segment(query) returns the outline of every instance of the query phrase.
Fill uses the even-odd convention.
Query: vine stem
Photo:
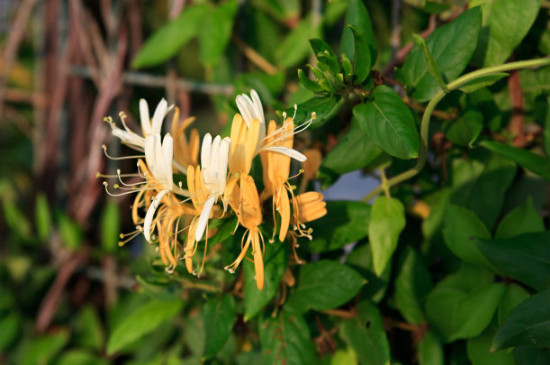
[[[509,63],[485,68],[468,73],[447,84],[447,92],[440,90],[437,93],[430,101],[427,106],[422,117],[420,131],[420,147],[418,160],[416,165],[412,168],[394,177],[389,179],[362,198],[362,202],[368,202],[384,190],[411,178],[420,172],[423,168],[426,162],[429,139],[429,122],[437,104],[446,96],[448,92],[458,89],[468,83],[477,79],[497,73],[533,67],[537,67],[550,65],[550,58],[543,58]]]

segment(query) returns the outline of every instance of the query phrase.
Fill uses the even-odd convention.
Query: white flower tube
[[[206,134],[203,140],[201,151],[201,157],[202,177],[205,185],[208,191],[208,197],[204,205],[200,214],[195,235],[195,240],[200,241],[206,229],[211,211],[214,205],[220,197],[224,194],[226,185],[229,148],[231,141],[228,137],[222,139],[218,135],[213,141],[211,134]]]

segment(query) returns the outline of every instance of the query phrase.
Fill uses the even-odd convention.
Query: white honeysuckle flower
[[[282,141],[277,140],[266,143],[270,136],[266,136],[266,126],[264,113],[260,98],[255,90],[251,90],[250,97],[245,94],[238,95],[236,98],[236,104],[243,119],[249,128],[255,118],[259,121],[260,125],[256,150],[256,154],[265,151],[270,151],[278,153],[281,153],[298,161],[303,162],[308,159],[306,156],[294,149],[281,146]],[[309,127],[315,118],[314,114],[310,120],[295,128],[292,133],[293,135],[301,132]],[[280,133],[284,128],[284,124],[277,131],[276,129],[275,134],[279,134],[284,136],[284,134]],[[297,106],[295,105],[295,111],[291,121],[294,121],[296,114]],[[283,113],[283,123],[287,123],[286,120],[286,113]]]
[[[206,229],[211,211],[214,205],[220,197],[224,194],[226,186],[229,148],[231,142],[230,138],[222,138],[218,136],[213,139],[210,134],[206,134],[203,140],[201,151],[201,157],[202,177],[205,185],[208,191],[208,197],[202,209],[196,229],[195,240],[200,241]],[[224,211],[227,205],[224,202]]]
[[[245,94],[238,95],[236,98],[236,103],[240,113],[247,126],[250,128],[253,120],[256,119],[258,120],[260,124],[258,140],[256,149],[259,150],[266,133],[266,129],[265,120],[263,109],[260,98],[255,90],[251,90],[250,97]]]
[[[172,170],[173,148],[173,140],[170,134],[166,134],[162,143],[160,143],[160,135],[148,135],[145,139],[145,156],[147,164],[151,172],[153,181],[153,185],[159,192],[153,199],[148,209],[144,220],[143,227],[144,236],[148,242],[151,242],[151,229],[154,216],[157,209],[163,197],[174,189]]]
[[[161,184],[164,189],[171,190],[174,188],[172,172],[173,148],[173,139],[169,133],[166,134],[161,145],[160,135],[148,135],[145,139],[145,143],[144,147],[145,153],[145,158],[148,166],[156,182]]]
[[[124,129],[117,127],[109,116],[106,120],[111,126],[113,135],[132,148],[140,151],[144,151],[146,137],[152,135],[160,135],[163,121],[166,115],[174,106],[168,106],[167,101],[163,98],[159,103],[156,108],[152,119],[150,120],[148,104],[144,99],[140,99],[139,110],[140,108],[140,117],[143,136],[136,133],[129,128],[125,122],[126,115],[121,112],[120,117]]]

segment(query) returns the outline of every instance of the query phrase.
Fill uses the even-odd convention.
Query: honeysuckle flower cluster
[[[290,178],[291,159],[304,164],[308,157],[293,148],[294,135],[306,129],[315,117],[295,128],[294,117],[288,117],[284,112],[282,126],[272,120],[266,125],[262,104],[257,93],[253,89],[250,95],[237,95],[236,102],[239,112],[234,116],[229,137],[205,135],[200,146],[200,161],[199,165],[199,133],[193,128],[188,135],[186,131],[194,121],[192,117],[179,124],[179,110],[161,99],[151,119],[147,102],[142,99],[139,106],[142,134],[136,133],[127,126],[124,113],[120,113],[122,128],[118,127],[110,117],[105,118],[112,128],[112,134],[131,148],[143,154],[135,156],[119,157],[115,159],[137,158],[137,172],[132,174],[98,175],[104,177],[118,179],[116,184],[104,183],[107,192],[112,195],[135,194],[132,209],[132,219],[136,227],[136,231],[121,235],[120,246],[142,233],[148,243],[158,245],[158,253],[170,272],[183,260],[189,273],[200,275],[204,266],[208,238],[212,235],[208,228],[210,219],[237,216],[238,224],[246,230],[241,239],[241,251],[234,262],[224,267],[233,274],[244,258],[254,262],[257,286],[261,291],[264,280],[263,252],[266,243],[261,228],[266,219],[273,219],[273,233],[268,244],[274,244],[276,236],[280,242],[289,242],[296,256],[297,237],[312,237],[312,232],[305,224],[326,214],[322,193],[308,192],[296,195]],[[253,160],[259,156],[261,160],[264,190],[259,192],[256,182],[250,172]],[[173,109],[171,132],[162,136],[162,122]],[[200,243],[204,239],[204,253],[199,268],[196,255]],[[174,176],[186,175],[186,181],[174,181]]]

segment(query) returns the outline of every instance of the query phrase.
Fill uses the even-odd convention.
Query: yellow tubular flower
[[[291,158],[287,155],[282,153],[266,150],[261,153],[261,158],[263,169],[263,180],[265,185],[265,189],[262,193],[262,201],[272,195],[273,205],[273,215],[275,220],[275,211],[277,211],[281,217],[281,224],[279,232],[279,241],[284,242],[290,222],[291,211],[290,206],[289,194],[293,196],[292,188],[288,182]],[[294,124],[292,118],[287,118],[282,128],[277,129],[277,125],[274,121],[270,121],[266,140],[266,144],[273,144],[277,143],[280,147],[292,149]]]
[[[189,273],[196,274],[193,267],[193,257],[197,248],[197,244],[196,233],[200,215],[209,196],[209,193],[203,179],[200,166],[195,167],[190,165],[187,172],[187,177],[188,189],[190,193],[193,207],[194,207],[194,217],[189,226],[185,248],[185,253],[184,257],[187,269]],[[211,218],[219,210],[213,209],[209,213],[208,218]],[[203,264],[198,272],[202,271],[202,266],[205,264],[203,259]]]
[[[307,237],[311,239],[311,230],[305,230],[305,223],[321,218],[327,213],[326,204],[323,200],[323,194],[316,192],[307,192],[296,196],[293,200],[293,204],[295,208],[295,211],[293,216],[294,230],[298,232],[298,235]]]
[[[188,165],[195,166],[198,164],[198,156],[200,145],[200,140],[198,131],[194,128],[192,129],[188,141],[185,131],[196,119],[193,117],[189,118],[180,123],[179,122],[179,108],[175,108],[175,112],[172,120],[171,133],[174,139],[174,164],[180,172],[186,173]]]
[[[262,222],[262,216],[259,197],[253,178],[247,175],[241,177],[240,182],[240,186],[236,185],[233,190],[229,202],[232,208],[236,213],[240,224],[247,229],[242,239],[241,246],[241,252],[237,258],[232,264],[224,268],[233,274],[245,257],[249,247],[252,245],[252,253],[255,269],[257,289],[263,290],[264,280],[263,251],[262,247],[264,243],[259,227]]]
[[[230,136],[231,142],[229,153],[229,172],[237,177],[244,174],[249,174],[253,158],[256,152],[260,130],[260,121],[257,119],[253,119],[249,125],[245,123],[240,114],[236,114],[233,120]]]

